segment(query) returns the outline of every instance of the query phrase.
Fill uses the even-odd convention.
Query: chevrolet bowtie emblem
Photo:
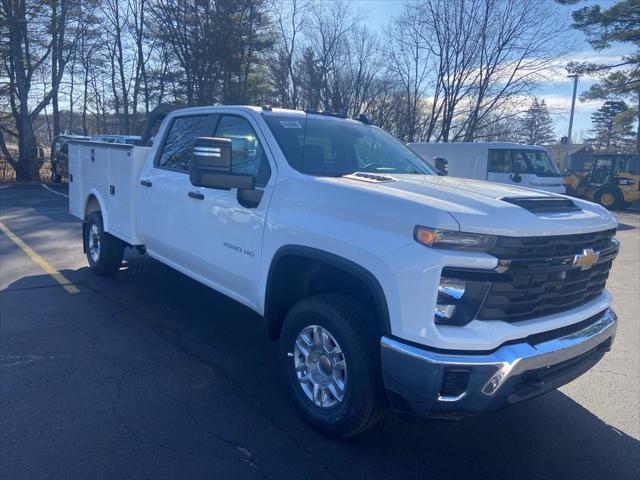
[[[597,262],[599,258],[600,252],[595,252],[593,249],[589,248],[587,249],[583,249],[582,253],[576,254],[573,258],[572,266],[579,266],[583,270],[588,270]]]

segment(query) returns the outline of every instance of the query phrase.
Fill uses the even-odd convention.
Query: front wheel
[[[609,210],[618,209],[623,202],[623,199],[621,194],[618,190],[610,188],[606,188],[596,193],[595,197],[595,201]]]
[[[98,275],[110,275],[118,271],[122,263],[124,256],[124,245],[121,240],[104,231],[103,226],[102,217],[99,212],[93,212],[87,218],[85,232],[85,244],[87,260],[92,271]]]
[[[322,294],[302,300],[292,308],[285,320],[280,341],[280,354],[283,370],[296,407],[307,422],[327,434],[336,437],[346,437],[354,435],[374,425],[386,412],[386,401],[380,368],[379,335],[375,326],[371,324],[373,318],[359,302],[344,294]]]

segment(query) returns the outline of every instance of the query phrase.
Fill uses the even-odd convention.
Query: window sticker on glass
[[[284,129],[301,129],[302,125],[297,121],[280,121],[280,123]]]

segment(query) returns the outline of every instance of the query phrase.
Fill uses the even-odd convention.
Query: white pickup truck
[[[617,223],[610,213],[596,204],[555,194],[489,182],[441,176],[396,139],[361,119],[348,119],[329,114],[253,107],[218,107],[180,108],[164,118],[150,146],[132,146],[78,141],[70,146],[70,212],[83,220],[84,246],[91,269],[98,274],[115,274],[121,265],[124,248],[133,246],[190,277],[246,305],[263,316],[272,340],[279,340],[282,368],[295,405],[308,422],[332,436],[350,436],[374,424],[390,405],[396,412],[431,417],[458,417],[491,411],[545,393],[576,378],[594,365],[611,347],[617,324],[605,282],[620,245],[614,237]]]

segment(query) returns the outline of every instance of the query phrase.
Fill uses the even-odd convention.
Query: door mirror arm
[[[240,205],[246,208],[257,208],[262,198],[263,194],[263,190],[259,190],[255,189],[239,189],[237,192],[237,200]]]

